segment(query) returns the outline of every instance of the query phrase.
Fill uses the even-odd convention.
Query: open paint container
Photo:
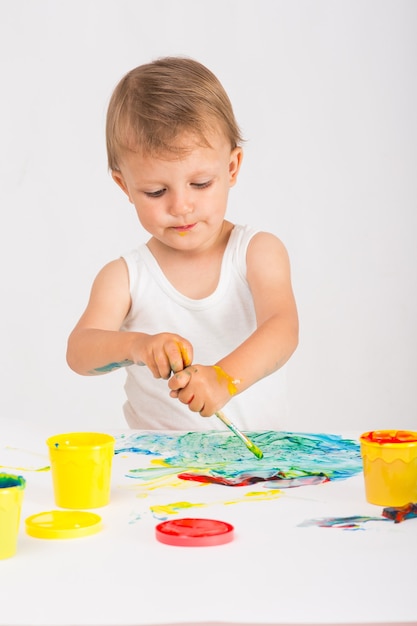
[[[377,430],[363,433],[360,437],[361,457],[362,455],[366,498],[369,503],[384,506],[402,506],[412,502],[417,502],[417,432],[405,430]]]

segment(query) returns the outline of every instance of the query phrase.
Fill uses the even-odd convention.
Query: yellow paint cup
[[[384,506],[402,506],[412,502],[417,502],[417,432],[402,430],[381,430],[379,431],[369,431],[360,435],[360,443],[363,466],[366,498],[369,503]]]
[[[49,451],[55,501],[58,506],[71,509],[86,509],[102,507],[108,504],[110,499],[111,473],[115,440],[111,435],[93,432],[75,432],[52,436],[46,440]]]
[[[0,559],[6,559],[14,556],[16,552],[21,510],[26,482],[23,477],[4,473],[0,473]]]

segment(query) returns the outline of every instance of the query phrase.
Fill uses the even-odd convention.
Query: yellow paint
[[[243,498],[235,499],[237,500],[227,501],[223,502],[224,505],[236,504],[244,502],[253,501],[273,500],[277,499],[283,495],[282,491],[278,490],[267,490],[259,492],[248,492]]]
[[[180,350],[184,365],[187,366],[191,365],[191,361],[188,353],[184,345],[180,342],[178,344]]]
[[[2,469],[6,469],[16,471],[26,471],[43,472],[50,471],[50,466],[41,467],[41,468],[22,467],[6,465],[0,465],[1,470]]]
[[[212,366],[215,370],[217,374],[218,381],[221,385],[221,383],[226,382],[228,389],[229,393],[231,396],[235,395],[238,391],[237,385],[242,382],[238,379],[234,379],[229,375],[219,366]]]
[[[156,515],[175,515],[185,509],[198,508],[221,504],[224,505],[238,504],[250,501],[273,500],[280,498],[283,494],[282,491],[276,490],[267,490],[259,492],[249,492],[244,497],[229,501],[224,501],[201,503],[194,503],[186,501],[182,501],[161,505],[155,505],[150,507],[151,512]]]
[[[255,492],[249,492],[245,495],[251,499],[262,500],[270,500],[277,499],[283,495],[283,492],[280,490],[263,490],[265,491]]]
[[[197,507],[203,507],[207,505],[201,503],[179,502],[169,504],[163,505],[156,505],[150,507],[151,512],[155,514],[161,514],[170,515],[177,514],[180,510],[185,509]]]
[[[150,462],[151,465],[155,465],[165,467],[171,467],[171,465],[163,459],[152,459]]]
[[[171,488],[180,489],[184,490],[194,488],[198,485],[194,484],[191,484],[191,481],[185,481],[178,478],[176,474],[162,476],[148,481],[140,488],[144,492],[148,491],[148,492],[156,490],[162,488]],[[207,486],[207,484],[201,484],[201,486]]]
[[[35,467],[31,465],[33,464],[21,466],[21,465],[16,466],[11,464],[4,465],[0,465],[0,469],[4,469],[16,471],[26,471],[43,472],[50,471],[50,465],[40,466],[42,467]],[[47,455],[22,448],[10,446],[5,446],[6,454],[8,450],[13,453],[17,452],[18,453],[26,454],[31,456],[40,457],[47,460]]]

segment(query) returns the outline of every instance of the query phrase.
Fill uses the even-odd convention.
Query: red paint
[[[401,430],[382,430],[380,431],[371,431],[361,436],[361,440],[368,442],[381,444],[404,443],[410,443],[417,442],[417,432]]]
[[[402,507],[387,507],[383,509],[382,515],[387,518],[394,520],[395,523],[399,523],[407,519],[413,518],[417,517],[417,503],[410,503]]]
[[[178,474],[179,479],[193,481],[204,483],[212,483],[235,487],[246,486],[261,482],[273,482],[275,488],[287,488],[324,483],[330,481],[329,477],[324,474],[286,478],[284,473],[280,472],[267,476],[260,476],[244,474],[238,475],[234,477],[225,477],[187,472]]]

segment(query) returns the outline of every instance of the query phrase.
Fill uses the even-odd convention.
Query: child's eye
[[[206,188],[210,186],[212,182],[211,180],[200,183],[192,183],[192,186],[198,189],[202,189]]]
[[[151,192],[144,192],[146,196],[152,198],[156,198],[160,197],[164,194],[166,190],[164,189],[159,189],[159,190]]]

